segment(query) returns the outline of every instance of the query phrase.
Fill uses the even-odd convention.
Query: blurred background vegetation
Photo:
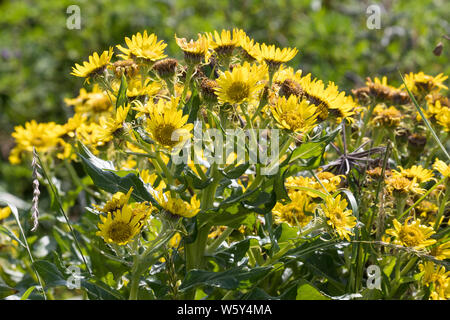
[[[446,0],[399,0],[393,1],[322,0],[208,0],[204,1],[184,0],[136,0],[130,1],[114,0],[38,0],[0,0],[0,192],[12,193],[24,199],[31,198],[31,172],[26,163],[22,167],[9,165],[7,160],[9,151],[14,142],[10,137],[15,125],[21,125],[30,120],[64,122],[72,110],[64,105],[63,98],[76,96],[84,81],[69,74],[74,63],[84,61],[92,52],[105,50],[110,46],[123,43],[125,37],[144,30],[155,33],[169,44],[166,51],[169,55],[182,58],[172,36],[192,37],[201,32],[217,29],[238,27],[243,29],[257,41],[284,46],[296,46],[300,52],[290,64],[325,81],[332,80],[345,90],[363,85],[365,77],[386,76],[395,84],[399,84],[400,78],[398,72],[423,71],[434,76],[440,72],[450,75],[450,42],[442,36],[450,34],[450,7]],[[381,28],[372,30],[367,28],[367,7],[371,4],[378,4],[382,7]],[[77,4],[81,10],[81,30],[66,29],[67,6]],[[445,44],[441,56],[435,56],[432,51],[439,42]]]

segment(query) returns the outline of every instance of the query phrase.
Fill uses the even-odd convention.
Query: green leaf
[[[214,256],[219,262],[226,266],[237,265],[244,257],[249,249],[250,245],[250,239],[246,239],[239,242],[234,243],[231,247],[217,252]]]
[[[37,260],[32,264],[45,283],[46,287],[66,286],[66,278],[56,266],[52,263],[48,261],[44,260]]]
[[[331,300],[330,298],[326,296],[308,282],[303,280],[298,286],[297,289],[297,293],[296,300]]]
[[[17,293],[19,291],[15,289],[3,284],[0,284],[0,299],[2,299],[9,296]]]
[[[25,248],[26,247],[21,240],[19,240],[17,236],[10,230],[5,226],[4,225],[0,225],[0,233],[2,233],[6,235],[12,239],[13,240],[17,241],[21,246]]]
[[[34,290],[37,287],[33,286],[30,286],[32,287],[28,288],[22,296],[20,300],[27,300],[30,295]]]
[[[242,176],[247,169],[248,169],[250,165],[247,163],[243,164],[242,164],[235,167],[230,170],[225,170],[229,168],[228,167],[223,169],[219,168],[218,169],[221,173],[224,176],[229,179],[236,179]]]
[[[303,160],[314,158],[321,157],[324,151],[326,146],[336,137],[339,132],[341,128],[340,127],[335,130],[322,137],[315,141],[310,141],[302,144],[293,151],[288,162],[292,162],[298,159],[305,159]]]
[[[95,165],[99,161],[91,161],[91,159],[96,157],[92,155],[88,158],[79,153],[78,153],[88,174],[92,179],[95,185],[100,188],[111,193],[122,192],[127,193],[131,187],[133,187],[133,191],[131,195],[135,200],[140,202],[149,201],[158,208],[160,206],[145,187],[142,180],[134,173],[130,173],[122,177],[111,171],[105,170]]]
[[[260,267],[249,269],[246,267],[242,266],[240,267],[235,267],[222,272],[214,272],[202,270],[191,270],[186,276],[180,287],[182,291],[192,288],[204,285],[230,290],[232,290],[241,287],[245,287],[250,285],[267,274],[272,267]]]
[[[127,97],[127,87],[128,87],[125,75],[123,73],[118,93],[116,103],[116,109],[120,107],[120,106],[124,106],[126,105],[128,100]]]
[[[87,159],[95,166],[100,169],[107,170],[115,170],[115,168],[113,164],[113,162],[104,160],[99,158],[92,154],[92,153],[82,142],[78,141],[77,143],[78,147],[78,151],[80,155],[81,155]]]
[[[123,298],[120,293],[100,281],[96,283],[89,281],[85,279],[81,279],[80,283],[81,287],[85,289],[90,299],[95,300],[122,300]]]

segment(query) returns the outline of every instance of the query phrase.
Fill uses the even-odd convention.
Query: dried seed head
[[[131,78],[138,74],[139,70],[139,66],[136,64],[134,60],[121,60],[113,63],[110,67],[113,71],[116,77],[119,78],[124,74],[128,77]]]
[[[206,78],[203,78],[200,82],[200,88],[201,94],[203,98],[206,102],[210,102],[213,103],[217,102],[217,96],[215,92],[215,90],[217,87],[217,81]]]
[[[167,79],[171,78],[175,75],[177,64],[178,66],[178,62],[176,59],[170,58],[166,58],[168,59],[161,60],[157,62],[153,65],[153,68],[158,74],[162,79]]]
[[[303,92],[303,91],[299,83],[291,79],[285,79],[281,84],[279,91],[279,95],[288,98],[292,95],[294,95],[298,97],[302,96]]]
[[[427,141],[426,137],[415,133],[408,137],[408,148],[411,152],[415,154],[419,154],[423,151]]]

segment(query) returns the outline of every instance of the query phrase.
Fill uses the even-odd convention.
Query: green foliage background
[[[64,105],[63,98],[77,95],[83,80],[69,75],[72,66],[86,59],[92,52],[106,50],[109,45],[124,43],[124,37],[145,30],[155,33],[169,44],[166,51],[171,56],[175,51],[174,33],[183,37],[195,36],[197,32],[211,31],[215,29],[240,27],[258,41],[285,46],[296,46],[300,52],[290,64],[326,81],[331,80],[346,90],[362,85],[365,77],[386,75],[395,82],[400,82],[397,69],[403,72],[422,70],[431,75],[441,73],[450,74],[449,52],[450,42],[441,36],[450,33],[450,9],[445,0],[356,1],[352,0],[337,1],[303,0],[208,0],[204,1],[182,0],[136,0],[132,1],[44,0],[0,1],[0,170],[0,189],[27,199],[31,198],[31,175],[28,168],[8,165],[7,158],[14,141],[9,137],[15,125],[22,124],[29,120],[62,122],[72,110]],[[381,4],[384,9],[381,18],[381,30],[369,30],[366,26],[367,15],[366,10],[370,4]],[[81,30],[69,30],[66,26],[67,6],[77,4],[81,10]],[[435,56],[432,51],[441,40],[445,49],[440,57]]]

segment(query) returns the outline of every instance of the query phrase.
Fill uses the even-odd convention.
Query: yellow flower
[[[276,45],[267,45],[263,43],[260,48],[260,61],[266,63],[268,66],[270,71],[273,72],[277,70],[282,64],[287,62],[293,59],[298,52],[297,48],[285,48],[281,49],[274,46]]]
[[[191,199],[189,203],[181,199],[172,197],[169,192],[164,194],[161,192],[158,193],[154,192],[154,196],[156,200],[166,213],[176,216],[188,218],[191,218],[197,215],[200,210],[200,203],[195,194]]]
[[[396,219],[393,220],[393,224],[394,228],[388,229],[386,230],[386,234],[394,237],[392,242],[395,244],[407,247],[410,247],[418,250],[423,249],[435,243],[437,241],[433,239],[429,239],[435,232],[432,227],[425,226],[420,224],[420,219],[415,220],[411,223],[408,222],[414,217],[408,217],[405,221],[403,225]]]
[[[300,176],[292,177],[288,177],[286,180],[285,185],[289,193],[293,190],[298,191],[298,187],[305,187],[314,189],[325,193],[324,186],[327,192],[332,193],[336,191],[341,182],[343,175],[334,175],[332,172],[322,171],[317,174],[318,179],[320,180],[321,184],[314,178]],[[315,198],[320,197],[316,193],[309,191],[303,191],[310,197]]]
[[[109,47],[109,50],[104,52],[99,56],[97,52],[94,52],[93,55],[89,56],[89,61],[84,61],[82,66],[76,63],[72,70],[71,75],[79,77],[83,77],[88,79],[95,76],[103,73],[110,62],[113,54],[113,49]]]
[[[194,41],[192,38],[189,42],[184,38],[178,38],[175,34],[176,43],[181,49],[184,53],[184,57],[187,64],[192,65],[200,64],[203,60],[207,61],[210,55],[208,50],[209,48],[209,41],[207,37],[198,33],[198,39]]]
[[[355,104],[352,99],[346,96],[344,92],[339,92],[337,87],[333,82],[329,82],[327,88],[322,81],[317,79],[311,80],[311,74],[308,74],[300,79],[300,83],[303,95],[310,103],[315,105],[318,109],[318,118],[321,122],[327,119],[337,120],[335,121],[339,123],[343,119],[350,116],[354,113]]]
[[[34,119],[30,122],[26,122],[24,127],[20,126],[16,126],[12,136],[16,140],[16,145],[12,150],[9,159],[11,163],[16,164],[21,162],[21,154],[24,152],[32,152],[34,146],[38,152],[48,152],[59,146],[61,142],[61,136],[66,133],[66,128],[53,122],[45,123],[37,123]]]
[[[95,205],[93,206],[98,210],[104,213],[111,213],[115,211],[119,210],[123,208],[123,206],[127,204],[130,198],[133,188],[131,187],[127,193],[127,194],[120,192],[115,193],[110,200],[106,202],[104,206],[102,207]]]
[[[273,116],[277,122],[279,127],[294,132],[300,132],[307,133],[313,128],[316,123],[317,114],[316,113],[317,108],[304,99],[298,102],[298,98],[294,95],[292,95],[287,99],[284,97],[279,98],[276,105],[270,108]]]
[[[246,35],[243,31],[235,28],[232,31],[228,30],[222,30],[220,34],[216,31],[214,31],[214,34],[208,33],[207,32],[207,36],[209,40],[209,44],[212,49],[217,53],[219,57],[224,56],[228,57],[232,55],[233,51],[240,43],[242,37]]]
[[[133,80],[129,81],[127,89],[127,96],[132,100],[138,98],[147,96],[148,97],[152,97],[156,94],[161,90],[161,84],[157,82],[151,82],[150,79],[145,79],[143,83],[140,78],[134,78]]]
[[[341,200],[341,195],[339,195],[335,198],[328,196],[325,200],[325,204],[321,204],[322,209],[324,213],[327,218],[327,224],[331,226],[341,239],[346,239],[350,241],[349,235],[354,235],[350,230],[355,227],[357,222],[356,218],[352,214],[352,210],[347,210],[347,201],[344,199]]]
[[[127,37],[125,39],[126,45],[129,47],[127,48],[117,44],[117,48],[123,53],[118,56],[124,59],[124,60],[128,60],[132,59],[138,62],[142,61],[151,63],[158,60],[165,58],[164,49],[168,45],[161,40],[158,42],[156,34],[152,34],[148,35],[146,29],[142,35],[139,31],[136,35],[133,35],[131,39]]]
[[[188,115],[183,115],[182,110],[178,110],[179,97],[177,98],[171,97],[170,101],[159,100],[157,105],[150,105],[149,118],[146,123],[146,129],[150,134],[151,138],[156,141],[160,145],[169,149],[181,146],[190,138],[190,132],[193,128],[193,124],[187,123]]]
[[[218,87],[215,89],[218,99],[221,104],[227,103],[234,104],[239,104],[245,102],[251,103],[256,100],[259,92],[263,89],[264,85],[263,81],[268,70],[264,67],[245,63],[241,66],[234,67],[231,72],[227,71],[221,74],[217,80]]]
[[[176,232],[173,237],[169,240],[169,246],[173,248],[178,248],[181,242],[182,238],[180,234],[180,233]]]
[[[440,113],[437,114],[436,117],[438,124],[442,126],[446,132],[450,131],[450,108],[444,107],[442,107]]]
[[[301,192],[294,192],[289,195],[291,200],[291,202],[287,204],[283,204],[278,202],[272,210],[275,220],[275,222],[280,223],[284,222],[292,226],[297,226],[304,227],[311,221],[316,205],[305,193]]]
[[[161,191],[166,188],[166,185],[164,181],[162,180],[161,179],[157,185],[156,184],[158,180],[158,175],[155,173],[151,173],[150,175],[150,171],[148,169],[144,169],[146,170],[139,171],[139,174],[144,183],[149,184],[153,187],[152,188],[158,191]]]
[[[114,243],[120,245],[124,245],[131,241],[140,231],[143,225],[141,222],[142,215],[133,215],[133,211],[131,205],[124,205],[122,208],[115,211],[113,213],[109,212],[106,217],[100,216],[101,223],[98,224],[99,231],[96,234],[104,239],[105,242],[110,243]]]
[[[439,245],[432,248],[430,252],[430,255],[434,256],[436,259],[441,260],[450,259],[450,241],[448,241],[444,243]]]
[[[239,44],[242,50],[241,51],[245,60],[249,62],[252,62],[258,60],[261,53],[260,45],[252,39],[248,37],[248,36],[244,34],[241,38]]]
[[[123,128],[123,124],[127,116],[128,112],[130,108],[130,105],[124,106],[119,107],[116,111],[115,116],[107,118],[101,118],[100,123],[102,127],[101,131],[99,132],[97,136],[100,141],[106,142],[110,141],[113,137],[119,130]]]
[[[428,286],[432,286],[433,290],[430,295],[430,299],[435,300],[445,300],[450,298],[450,271],[446,273],[445,267],[436,264],[430,261],[427,261],[422,264],[419,264],[419,268],[422,273],[423,271],[422,283]]]
[[[433,169],[437,171],[444,177],[450,177],[450,166],[449,166],[444,162],[436,158],[435,162],[433,165]]]
[[[424,168],[420,165],[413,165],[412,167],[408,169],[404,169],[400,166],[398,166],[400,170],[400,172],[395,170],[392,170],[392,174],[395,176],[402,176],[412,180],[413,180],[415,177],[419,184],[420,183],[432,180],[434,180],[434,176],[432,170],[426,169]]]
[[[394,175],[384,180],[387,186],[387,190],[395,196],[400,195],[407,195],[410,193],[421,194],[426,193],[424,189],[420,188],[417,182],[417,178],[414,178],[411,180],[403,176]]]
[[[384,126],[390,128],[397,127],[400,123],[400,122],[403,117],[402,113],[393,106],[386,108],[386,106],[382,104],[375,105],[373,112],[373,116],[372,123],[378,126]]]
[[[11,210],[9,206],[5,206],[7,207],[0,208],[0,221],[4,219],[9,218],[7,217],[11,214]]]
[[[438,92],[442,89],[448,90],[448,87],[442,83],[449,77],[444,75],[441,73],[434,77],[429,75],[427,75],[421,72],[415,74],[411,72],[411,73],[405,75],[405,83],[409,90],[414,94],[421,95],[425,95],[434,92]],[[402,84],[401,88],[404,88],[406,86]]]
[[[98,85],[99,84],[95,84],[90,92],[86,91],[84,88],[80,89],[79,95],[73,99],[64,99],[65,103],[70,106],[74,106],[75,112],[97,121],[100,117],[105,116],[109,114],[113,107],[112,102],[115,102],[115,97],[111,95],[108,96],[107,92],[102,90]]]

